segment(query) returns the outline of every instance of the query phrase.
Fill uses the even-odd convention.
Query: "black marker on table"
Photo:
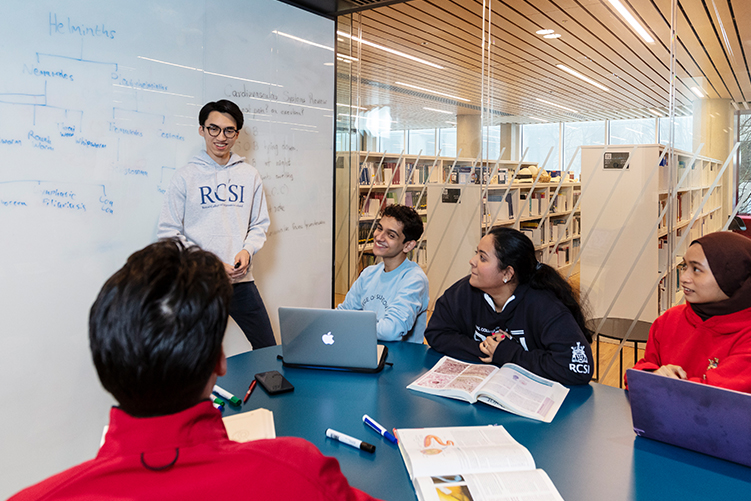
[[[329,428],[326,431],[326,436],[330,438],[359,449],[370,453],[374,453],[376,446],[359,440],[355,438]]]

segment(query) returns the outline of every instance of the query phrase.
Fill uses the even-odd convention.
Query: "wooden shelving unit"
[[[581,220],[577,202],[581,192],[581,185],[573,182],[517,182],[518,172],[534,163],[501,162],[439,157],[424,157],[362,152],[341,155],[336,164],[350,164],[349,182],[355,189],[350,200],[349,221],[354,232],[339,231],[341,235],[352,235],[346,244],[337,236],[337,249],[348,247],[349,269],[354,271],[347,284],[338,278],[337,292],[346,291],[362,268],[375,262],[371,252],[374,222],[381,207],[390,203],[400,203],[413,206],[423,217],[426,229],[421,242],[410,258],[419,263],[427,273],[431,284],[431,303],[456,280],[467,274],[469,261],[483,233],[496,226],[508,226],[527,232],[536,244],[538,259],[558,268],[563,274],[567,274],[579,249]]]
[[[719,161],[703,157],[693,158],[692,154],[675,150],[675,174],[670,178],[670,153],[663,144],[629,146],[582,146],[582,177],[586,180],[592,178],[597,189],[587,193],[582,202],[582,225],[581,290],[588,300],[593,318],[633,318],[651,323],[666,309],[684,301],[679,289],[677,266],[691,241],[703,235],[720,229],[728,215],[721,196],[723,180],[717,178],[722,165]],[[628,168],[607,168],[604,156],[611,154],[628,156]]]

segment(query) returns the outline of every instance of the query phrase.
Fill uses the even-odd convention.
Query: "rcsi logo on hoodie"
[[[211,186],[199,186],[202,206],[208,204],[233,203],[244,204],[244,186],[233,184],[227,185],[225,182],[217,185],[213,190]]]

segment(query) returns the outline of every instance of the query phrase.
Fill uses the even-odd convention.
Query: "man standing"
[[[161,238],[177,237],[187,245],[197,245],[217,255],[223,262],[234,289],[229,315],[237,322],[254,349],[275,345],[275,340],[267,312],[254,281],[251,270],[251,258],[264,244],[269,223],[267,206],[260,175],[256,169],[245,162],[245,158],[231,152],[244,122],[243,114],[237,105],[227,100],[207,103],[199,113],[199,134],[204,138],[206,150],[192,159],[190,163],[177,171],[172,179],[159,220],[157,236]]]
[[[219,410],[214,409],[209,398],[218,376],[226,374],[227,364],[222,347],[232,289],[221,260],[196,246],[186,248],[177,238],[157,242],[131,255],[124,266],[105,283],[89,313],[89,338],[93,361],[103,387],[113,395],[120,405],[111,409],[107,435],[96,457],[20,492],[12,501],[67,499],[212,500],[223,488],[235,498],[273,501],[316,500],[366,501],[374,499],[349,485],[336,459],[323,456],[314,445],[304,439],[289,437],[238,443],[228,439]]]

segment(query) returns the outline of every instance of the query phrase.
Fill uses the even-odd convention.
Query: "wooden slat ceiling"
[[[399,129],[444,127],[456,117],[423,109],[427,107],[463,114],[479,113],[485,107],[485,123],[541,123],[530,116],[552,122],[615,119],[654,118],[650,109],[667,116],[669,103],[671,0],[621,0],[656,41],[648,44],[638,36],[607,0],[508,0],[487,2],[493,10],[485,9],[485,30],[483,30],[483,0],[415,0],[339,17],[339,29],[369,41],[444,66],[440,70],[340,36],[336,51],[358,60],[338,63],[338,103],[348,103],[351,94],[362,111],[388,105]],[[730,99],[738,109],[748,109],[751,98],[751,8],[748,0],[680,0],[676,13],[675,105],[677,115],[691,114],[695,86],[709,98]],[[609,88],[606,92],[555,67],[564,65]],[[468,99],[469,103],[409,88],[399,82]],[[541,29],[553,29],[561,38],[547,40],[534,32]],[[483,32],[490,50],[482,52]],[[562,105],[570,112],[540,101]],[[348,113],[348,109],[340,106],[339,113]]]

